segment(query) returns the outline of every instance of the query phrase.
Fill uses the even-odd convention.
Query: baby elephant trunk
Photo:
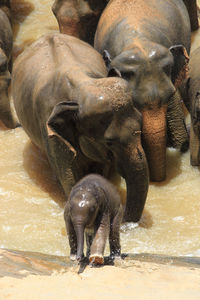
[[[76,258],[79,262],[80,261],[83,259],[84,255],[83,251],[84,245],[84,229],[85,229],[83,225],[84,224],[80,224],[76,226],[75,225],[75,230],[77,238],[77,254]]]

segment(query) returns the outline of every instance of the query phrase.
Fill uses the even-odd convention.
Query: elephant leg
[[[87,249],[86,256],[89,257],[90,255],[90,250],[92,242],[94,238],[94,234],[88,233],[86,231],[86,241]]]
[[[108,213],[103,213],[102,218],[101,218],[97,227],[96,233],[93,240],[91,247],[90,253],[89,260],[91,264],[103,264],[104,262],[104,256],[103,258],[106,242],[109,232],[110,222],[110,218]]]
[[[187,151],[189,146],[189,138],[185,122],[185,118],[183,110],[183,106],[182,106],[180,93],[177,91],[174,95],[174,96],[170,98],[168,105],[167,114],[167,127],[168,145],[179,149],[183,152]]]
[[[197,0],[183,0],[187,8],[189,14],[191,26],[191,30],[193,31],[197,30],[199,26],[198,22],[197,7]]]
[[[15,119],[12,113],[12,112],[8,95],[8,91],[6,90],[5,90],[0,93],[0,119],[4,124],[7,128],[13,129],[20,125],[19,124]]]
[[[196,131],[191,121],[190,132],[190,162],[192,166],[199,166],[200,164],[200,138],[198,133],[197,135],[197,129]]]
[[[119,211],[113,219],[111,220],[110,227],[109,241],[110,247],[110,256],[113,257],[120,257],[121,253],[120,238],[120,227],[122,219],[122,210],[119,210]]]
[[[77,250],[77,239],[75,230],[70,217],[69,216],[69,208],[68,201],[65,208],[64,216],[66,227],[66,229],[69,241],[70,249],[70,259],[72,260],[76,260]]]

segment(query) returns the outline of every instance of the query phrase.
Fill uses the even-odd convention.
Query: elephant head
[[[78,98],[76,102],[71,101],[58,103],[54,108],[50,117],[47,123],[48,135],[49,139],[56,135],[65,145],[65,154],[68,150],[71,156],[71,168],[73,168],[77,159],[84,155],[84,161],[88,160],[102,164],[106,168],[113,160],[121,176],[125,178],[127,189],[127,198],[124,219],[127,221],[137,221],[140,219],[146,199],[148,187],[148,169],[145,155],[141,143],[141,131],[142,117],[138,110],[134,107],[131,94],[128,90],[126,81],[120,78],[107,78],[91,79],[81,84],[78,93],[73,97]],[[63,178],[59,178],[63,186],[65,185]],[[80,170],[81,163],[76,163]],[[62,177],[67,173],[64,169]]]
[[[69,205],[68,211],[70,211],[70,218],[73,225],[73,227],[71,226],[75,230],[77,242],[77,249],[76,258],[77,260],[81,260],[83,256],[84,242],[84,232],[87,226],[88,227],[93,229],[95,224],[95,220],[99,211],[99,204],[98,204],[96,199],[88,188],[88,190],[84,189],[80,189],[80,191],[73,192],[70,194],[70,198],[71,197],[68,201],[68,207]],[[70,221],[66,222],[68,234],[70,237],[70,229],[69,225],[68,224],[69,222]],[[65,211],[65,220],[69,220],[69,216],[69,212],[66,213],[66,208]],[[99,191],[95,192],[99,194]],[[72,202],[71,199],[72,198],[73,198]]]
[[[143,144],[149,165],[151,181],[161,181],[165,179],[166,161],[166,119],[167,107],[169,100],[174,94],[176,90],[183,80],[187,75],[187,70],[188,58],[186,50],[182,45],[176,45],[169,48],[169,49],[159,44],[143,41],[135,41],[133,46],[131,46],[112,59],[110,55],[106,50],[104,53],[105,61],[106,61],[109,73],[116,72],[123,78],[127,80],[132,91],[133,102],[135,107],[142,113],[143,119],[142,132]]]
[[[91,44],[93,44],[94,35],[98,22],[100,16],[103,10],[107,4],[108,0],[96,0],[98,1],[90,0],[81,0],[77,1],[71,0],[55,0],[52,7],[52,10],[58,22],[60,32],[66,34],[75,36]]]

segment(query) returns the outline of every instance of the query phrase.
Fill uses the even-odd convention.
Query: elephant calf
[[[6,127],[10,128],[14,128],[18,125],[12,114],[8,95],[8,89],[10,84],[11,76],[9,70],[11,60],[13,41],[12,30],[10,22],[6,13],[1,9],[0,10],[0,119],[4,124]]]
[[[90,263],[95,264],[103,264],[104,260],[103,256],[107,238],[109,237],[110,251],[111,257],[120,256],[120,235],[119,231],[122,218],[122,207],[120,201],[120,197],[116,189],[110,182],[99,175],[94,174],[90,174],[78,182],[72,189],[64,211],[64,215],[71,252],[70,250],[70,258],[80,260],[83,258],[84,236],[84,230],[86,233],[86,239],[88,248],[87,251],[87,256],[89,256]]]
[[[33,142],[45,152],[52,167],[65,192],[67,198],[72,188],[82,177],[90,173],[96,173],[108,176],[111,169],[117,169],[119,173],[126,180],[127,194],[126,207],[124,217],[126,221],[138,221],[141,216],[146,199],[148,188],[148,167],[144,151],[141,144],[141,115],[133,105],[127,82],[123,78],[107,77],[107,70],[103,58],[93,47],[77,38],[64,34],[52,33],[44,36],[30,46],[16,59],[13,70],[12,85],[12,92],[16,111],[21,124]]]

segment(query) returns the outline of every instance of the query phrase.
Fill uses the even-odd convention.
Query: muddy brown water
[[[1,205],[0,212],[0,248],[5,248],[39,252],[55,255],[69,255],[69,249],[63,216],[63,209],[65,200],[62,191],[45,158],[37,148],[32,145],[21,127],[10,131],[0,126],[0,201]],[[189,152],[183,154],[171,149],[167,149],[167,180],[159,184],[151,183],[145,208],[140,224],[129,223],[121,226],[121,240],[122,252],[135,253],[140,253],[144,252],[171,255],[185,255],[200,256],[200,168],[190,166]],[[31,0],[24,2],[17,0],[12,1],[18,16],[15,21],[15,56],[44,33],[58,30],[57,22],[51,11],[52,0]],[[200,31],[194,34],[192,49],[200,45]],[[124,183],[122,180],[121,185],[122,195],[125,195]]]

